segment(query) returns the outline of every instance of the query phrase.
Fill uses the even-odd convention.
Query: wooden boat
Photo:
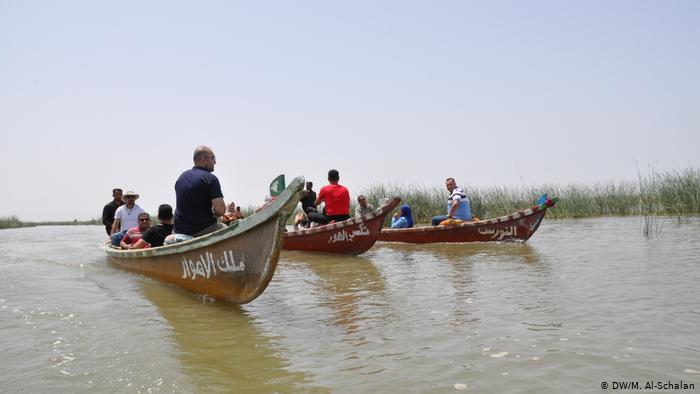
[[[304,178],[298,177],[270,204],[255,214],[235,222],[228,227],[209,234],[186,241],[161,247],[137,250],[106,249],[109,261],[127,270],[142,274],[180,287],[197,293],[239,304],[248,303],[263,293],[275,272],[281,249],[287,220],[298,203],[300,192],[304,184]]]
[[[379,241],[388,242],[419,243],[454,242],[482,242],[505,241],[519,241],[523,242],[530,238],[538,228],[548,208],[553,206],[558,199],[554,198],[540,205],[527,209],[518,211],[510,215],[486,220],[473,221],[447,226],[431,226],[400,229],[383,229],[378,238]]]
[[[287,232],[285,236],[283,250],[291,250],[358,255],[365,252],[373,246],[381,231],[385,216],[399,204],[401,198],[395,197],[374,211],[359,217],[355,217],[344,221],[316,227]]]

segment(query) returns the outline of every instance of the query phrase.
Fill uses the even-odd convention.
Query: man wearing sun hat
[[[112,245],[119,246],[119,243],[128,230],[130,228],[138,226],[138,216],[145,211],[138,205],[134,202],[139,198],[138,194],[132,191],[128,191],[121,196],[125,204],[119,207],[115,212],[114,220],[111,237]]]

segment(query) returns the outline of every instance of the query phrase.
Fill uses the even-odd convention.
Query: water
[[[660,235],[649,239],[640,236],[640,218],[601,218],[545,222],[527,244],[399,245],[379,244],[359,258],[284,251],[275,276],[265,293],[251,304],[239,306],[207,301],[182,290],[109,266],[100,247],[104,234],[98,225],[0,230],[0,392],[426,392],[525,393],[600,392],[602,382],[629,381],[691,382],[700,391],[700,219],[678,226],[669,218]]]

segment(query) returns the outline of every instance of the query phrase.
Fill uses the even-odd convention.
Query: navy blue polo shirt
[[[216,198],[223,198],[223,196],[218,178],[210,172],[200,167],[195,167],[182,173],[175,184],[176,198],[176,209],[174,215],[174,233],[192,235],[215,223],[216,219],[212,211],[212,200]]]

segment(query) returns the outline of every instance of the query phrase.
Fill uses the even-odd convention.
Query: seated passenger
[[[159,206],[157,218],[158,217],[160,223],[145,230],[141,236],[141,239],[136,242],[130,249],[138,249],[163,246],[165,238],[173,232],[173,214],[172,207],[166,203]]]
[[[373,205],[367,203],[367,198],[363,195],[359,195],[357,199],[358,203],[358,205],[355,209],[355,216],[361,216],[365,214],[369,213],[375,210],[374,206],[371,206]]]
[[[306,182],[305,188],[300,194],[300,201],[302,208],[303,213],[307,214],[311,212],[317,212],[315,201],[317,197],[316,192],[312,190],[313,186],[313,182]]]
[[[333,222],[338,222],[346,220],[350,218],[349,213],[349,208],[350,202],[349,193],[347,188],[339,184],[339,172],[334,169],[328,171],[328,178],[329,184],[321,188],[315,203],[317,209],[323,201],[325,208],[324,213],[312,212],[307,214],[310,221],[324,225]]]
[[[143,233],[149,228],[151,223],[149,214],[145,212],[138,215],[138,225],[127,230],[126,234],[124,236],[120,242],[120,247],[123,249],[134,249],[134,245],[140,240]]]
[[[439,225],[443,221],[449,219],[455,219],[463,221],[467,221],[472,219],[472,217],[469,200],[464,192],[461,188],[457,187],[454,178],[446,178],[446,188],[450,194],[450,195],[447,201],[447,215],[442,215],[434,216],[431,221],[433,226]]]
[[[300,213],[296,215],[295,214],[294,223],[294,231],[305,228],[309,228],[311,223],[308,218],[308,216],[304,213]]]
[[[237,207],[234,202],[230,202],[227,207],[226,211],[222,217],[222,223],[229,225],[235,221],[242,218],[241,212],[240,211],[240,207]]]
[[[400,207],[400,211],[397,211],[392,219],[391,228],[411,228],[414,224],[410,207],[405,204]]]

